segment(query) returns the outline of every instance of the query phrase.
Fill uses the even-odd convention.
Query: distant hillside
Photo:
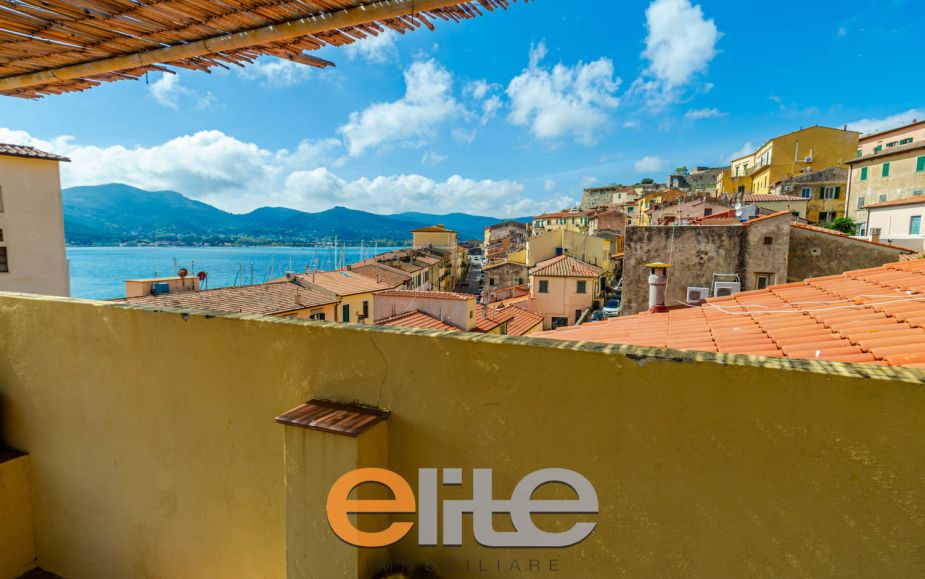
[[[481,238],[485,227],[502,220],[464,214],[434,215],[423,213],[406,213],[386,216],[339,207],[317,213],[310,213],[284,208],[261,208],[244,215],[232,214],[172,191],[148,191],[121,184],[68,188],[62,191],[67,242],[76,245],[134,244],[162,243],[175,244],[303,244],[336,238],[344,243],[377,242],[384,244],[401,244],[410,240],[410,231],[418,227],[440,223],[459,232],[461,240]]]

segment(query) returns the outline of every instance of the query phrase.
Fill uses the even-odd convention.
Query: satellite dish
[[[735,208],[736,215],[737,217],[741,217],[743,212],[743,207],[741,203],[736,203]]]

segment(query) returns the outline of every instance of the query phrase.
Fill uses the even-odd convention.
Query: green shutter
[[[882,168],[882,177],[889,177],[890,171],[890,163],[883,163]]]
[[[834,195],[834,199],[839,199],[840,195],[840,187],[835,187]]]
[[[916,169],[917,172],[925,172],[925,156],[922,156],[917,158],[917,162]]]
[[[826,188],[824,186],[820,188],[820,199],[825,199],[825,190]]]
[[[860,180],[865,182],[868,178],[868,167],[864,167],[861,169],[861,173]]]
[[[342,307],[342,322],[350,322],[350,308],[349,304],[344,304]]]

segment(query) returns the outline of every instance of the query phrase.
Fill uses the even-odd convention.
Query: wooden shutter
[[[834,199],[839,199],[840,195],[840,187],[835,187],[834,194]]]

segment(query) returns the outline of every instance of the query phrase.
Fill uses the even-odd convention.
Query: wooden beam
[[[162,48],[14,76],[0,78],[0,93],[18,89],[127,70],[255,46],[357,25],[409,15],[413,12],[425,12],[457,5],[468,0],[381,0],[351,8],[244,31]]]

